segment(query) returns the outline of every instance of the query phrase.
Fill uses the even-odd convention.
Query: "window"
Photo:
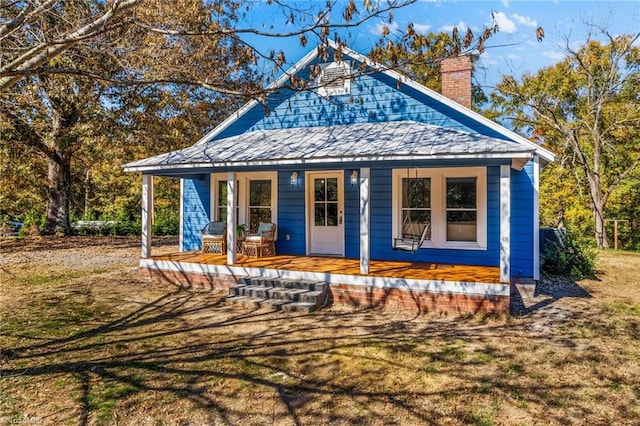
[[[277,177],[277,172],[245,172],[236,174],[237,179],[236,184],[237,195],[236,200],[236,218],[238,224],[245,224],[251,229],[256,230],[260,221],[277,223],[277,191],[276,187]],[[227,209],[227,173],[213,173],[211,177],[211,203],[210,203],[212,219],[226,221]]]
[[[350,93],[350,79],[349,74],[350,68],[348,64],[344,62],[334,62],[330,63],[320,64],[321,71],[318,80],[317,78],[318,90],[318,95],[325,96],[344,95]]]
[[[338,226],[338,178],[316,178],[314,181],[314,218],[315,226]]]
[[[249,204],[248,208],[249,212],[249,228],[253,230],[258,228],[259,222],[272,222],[272,213],[271,180],[265,180],[249,180]]]
[[[393,169],[393,193],[392,228],[393,238],[412,233],[407,227],[419,229],[426,223],[431,224],[423,247],[461,249],[486,249],[487,234],[486,219],[487,211],[486,207],[487,189],[486,179],[487,169],[483,167],[470,167],[466,168],[436,168],[410,169],[408,174],[407,169]]]
[[[218,221],[227,221],[227,180],[217,180],[218,184],[217,195],[215,199],[217,203],[216,210],[216,217]],[[236,218],[240,217],[239,216],[239,197],[236,197]],[[237,182],[236,190],[239,191],[239,182]]]
[[[477,179],[474,177],[466,177],[462,178],[446,178],[446,241],[466,241],[473,242],[477,241]]]
[[[406,235],[420,236],[421,232],[422,226],[431,222],[431,178],[402,178],[402,203],[401,207],[402,233],[404,238]],[[428,230],[426,239],[430,240],[430,233]]]

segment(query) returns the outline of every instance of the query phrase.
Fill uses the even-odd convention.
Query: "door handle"
[[[342,211],[339,212],[338,224],[341,225],[342,225],[343,219]]]

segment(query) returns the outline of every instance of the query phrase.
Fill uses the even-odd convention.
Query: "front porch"
[[[421,312],[492,312],[501,313],[509,311],[510,285],[500,280],[500,271],[498,267],[492,267],[401,261],[370,261],[369,273],[362,273],[359,259],[338,258],[311,256],[278,255],[264,258],[254,258],[238,255],[235,264],[227,265],[227,256],[216,254],[202,254],[199,250],[156,256],[141,260],[140,266],[151,278],[162,282],[195,288],[224,290],[236,285],[242,279],[249,277],[295,279],[328,283],[333,303],[374,307],[392,307],[416,309]]]

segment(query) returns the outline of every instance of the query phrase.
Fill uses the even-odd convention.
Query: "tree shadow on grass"
[[[381,320],[382,313],[370,310],[327,311],[311,315],[277,313],[226,305],[220,293],[196,292],[176,288],[152,299],[122,300],[128,308],[127,312],[102,324],[61,337],[12,348],[12,355],[4,371],[5,379],[20,376],[46,381],[65,376],[73,377],[79,392],[77,420],[85,426],[101,415],[109,416],[110,401],[122,401],[142,394],[159,396],[160,401],[186,401],[205,412],[214,420],[227,424],[253,418],[273,424],[343,423],[360,424],[392,420],[396,414],[414,424],[438,424],[442,422],[437,407],[452,399],[482,394],[486,388],[499,393],[519,392],[527,395],[531,404],[548,404],[548,393],[578,391],[581,385],[520,384],[487,372],[485,382],[478,384],[474,371],[482,362],[467,355],[461,345],[484,345],[488,336],[506,336],[509,324],[501,323],[484,327],[482,332],[466,326],[464,321],[440,321],[413,317],[407,321]],[[375,385],[376,381],[395,374],[401,381],[416,376],[416,381],[427,380],[432,373],[452,378],[455,383],[445,389],[417,385],[409,391],[403,386]],[[491,364],[512,365],[511,352],[498,350],[482,354]],[[448,420],[463,423],[473,421],[473,414],[462,404],[458,409],[449,408]],[[234,400],[247,401],[242,405],[232,405]],[[266,399],[274,406],[265,407]]]
[[[510,314],[517,316],[524,316],[544,308],[552,304],[561,299],[568,298],[592,298],[591,294],[583,288],[571,277],[557,276],[544,276],[535,286],[535,290],[532,301],[530,297],[523,297],[519,291],[512,284],[510,307]]]

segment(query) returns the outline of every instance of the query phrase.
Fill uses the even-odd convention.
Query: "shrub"
[[[559,241],[546,241],[545,249],[541,257],[541,268],[545,273],[553,275],[566,275],[578,278],[594,276],[597,253],[594,247],[586,241],[580,241],[573,233],[566,229],[561,229],[559,233]]]
[[[24,216],[23,224],[18,233],[19,236],[34,236],[40,234],[40,230],[44,227],[45,219],[45,215],[37,212],[38,211],[30,211]]]
[[[153,228],[153,234],[159,236],[173,236],[178,235],[179,231],[179,216],[175,213],[171,211],[163,210],[157,211],[154,219]]]

